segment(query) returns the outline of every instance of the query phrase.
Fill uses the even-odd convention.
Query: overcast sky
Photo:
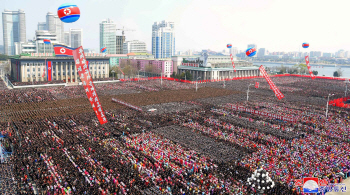
[[[151,50],[152,24],[157,21],[165,20],[175,22],[176,42],[176,50],[184,51],[190,49],[198,50],[207,49],[218,51],[226,50],[226,44],[229,43],[241,50],[247,49],[247,44],[256,43],[258,48],[266,48],[270,51],[298,51],[303,42],[310,42],[310,51],[336,52],[340,49],[350,50],[349,0],[214,0],[90,0],[73,0],[69,1],[57,0],[0,0],[0,9],[2,13],[4,9],[15,10],[24,9],[26,16],[27,39],[33,39],[38,22],[44,22],[47,12],[57,13],[57,9],[61,4],[70,2],[75,4],[80,8],[81,17],[77,22],[65,25],[66,32],[70,28],[83,28],[83,47],[99,50],[99,24],[103,19],[110,18],[116,22],[118,28],[124,26],[129,29],[134,29],[136,32],[125,32],[127,40],[138,40],[147,42],[147,50]],[[3,35],[0,35],[0,44],[3,44]],[[116,34],[122,34],[119,30]]]

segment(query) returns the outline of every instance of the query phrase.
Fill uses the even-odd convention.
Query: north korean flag
[[[56,57],[66,57],[73,56],[73,50],[77,49],[75,48],[71,48],[64,45],[60,45],[56,44],[54,45],[52,46],[54,46],[54,50]]]
[[[50,81],[52,80],[52,62],[51,61],[47,61],[46,63],[47,75],[47,80]]]
[[[45,44],[50,44],[52,42],[48,39],[45,39],[43,40]]]

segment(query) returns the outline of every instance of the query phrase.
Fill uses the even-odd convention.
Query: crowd
[[[324,104],[308,103],[315,98],[300,92],[311,90],[305,84],[310,81],[298,77],[296,82],[289,78],[285,81],[273,78],[277,86],[291,86],[302,89],[289,94],[294,101],[285,100],[277,101],[267,88],[255,89],[249,103],[245,102],[244,94],[235,93],[224,97],[214,97],[175,103],[170,103],[148,106],[162,110],[158,113],[140,112],[128,109],[113,109],[108,106],[104,108],[108,123],[101,126],[85,99],[86,95],[81,86],[77,86],[18,90],[0,90],[0,104],[6,109],[0,109],[0,115],[5,117],[5,121],[0,121],[0,131],[7,136],[7,149],[14,149],[13,155],[7,164],[1,164],[0,177],[1,194],[33,194],[37,192],[47,194],[211,194],[254,194],[257,190],[247,184],[247,179],[259,166],[268,171],[276,184],[275,188],[267,190],[265,194],[300,194],[301,189],[294,186],[295,179],[311,176],[315,173],[333,183],[341,179],[340,175],[347,177],[350,167],[349,113],[346,109],[331,108],[327,119],[324,115]],[[159,80],[106,84],[98,84],[95,88],[102,100],[105,96],[138,91],[171,90],[193,88],[189,85],[165,80],[161,86]],[[296,118],[296,123],[283,121],[230,109],[227,103],[246,107],[252,109]],[[342,87],[331,87],[332,82],[324,82],[324,87],[314,83],[315,90],[322,91],[311,93],[320,96],[329,93],[341,93]],[[227,90],[244,91],[250,81],[243,80],[225,83]],[[201,84],[210,87],[219,87],[219,83]],[[303,102],[299,98],[312,99]],[[17,107],[18,102],[24,104]]]

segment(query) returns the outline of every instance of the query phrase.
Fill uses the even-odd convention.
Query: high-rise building
[[[48,12],[46,16],[46,30],[51,31],[49,32],[54,32],[57,36],[57,41],[60,43],[64,43],[65,39],[64,38],[64,23],[60,20],[58,16],[53,14],[54,13]]]
[[[125,36],[116,36],[116,54],[123,54],[123,45],[125,41]]]
[[[232,52],[232,56],[236,56],[239,52],[237,48],[238,47],[233,47],[231,48],[230,49],[231,54]]]
[[[64,44],[68,46],[70,46],[70,32],[64,32]]]
[[[21,43],[26,41],[26,27],[25,14],[24,10],[19,9],[18,11],[10,11],[5,9],[3,13],[2,14],[3,31],[4,53],[7,55],[15,55],[16,49],[15,42]]]
[[[71,28],[69,32],[70,34],[70,46],[73,48],[77,48],[83,45],[82,41],[83,31],[82,29],[73,29]]]
[[[333,57],[333,54],[331,53],[323,53],[323,57],[325,57],[329,58]]]
[[[260,48],[258,52],[257,57],[262,57],[266,55],[266,49],[264,48]]]
[[[128,41],[124,42],[123,46],[123,50],[124,54],[133,53],[145,53],[147,52],[146,48],[146,44],[147,43],[136,40],[132,40],[134,41]]]
[[[116,24],[112,21],[114,20],[106,19],[108,20],[103,20],[100,24],[100,48],[107,47],[107,54],[116,54]]]
[[[46,27],[46,22],[38,22],[37,30],[47,30]]]
[[[155,57],[156,58],[170,58],[170,57],[175,55],[175,37],[174,26],[174,22],[169,22],[163,21],[161,22],[155,22],[152,27],[152,53]]]
[[[345,54],[345,51],[342,49],[340,50],[336,53],[336,56],[339,58],[344,58]]]
[[[36,53],[54,53],[53,44],[57,44],[61,42],[58,42],[57,34],[56,36],[55,32],[51,32],[46,30],[40,30],[42,31],[37,31],[35,32],[36,46]],[[45,44],[43,40],[45,39],[50,39],[51,43],[52,44]]]

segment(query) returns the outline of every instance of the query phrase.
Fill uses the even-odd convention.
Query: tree
[[[150,64],[146,66],[145,71],[149,73],[152,73],[153,72],[153,68],[151,64]]]
[[[188,80],[193,81],[193,78],[192,74],[188,71],[187,70],[185,74],[186,76],[187,81]]]
[[[4,54],[0,54],[0,60],[8,60],[9,58],[10,57]]]
[[[334,71],[333,76],[334,77],[339,77],[338,71]]]
[[[124,74],[128,76],[129,78],[131,76],[132,72],[132,67],[130,65],[126,65],[123,69]]]
[[[316,77],[318,75],[318,71],[314,71],[316,70],[312,71],[312,72]]]

